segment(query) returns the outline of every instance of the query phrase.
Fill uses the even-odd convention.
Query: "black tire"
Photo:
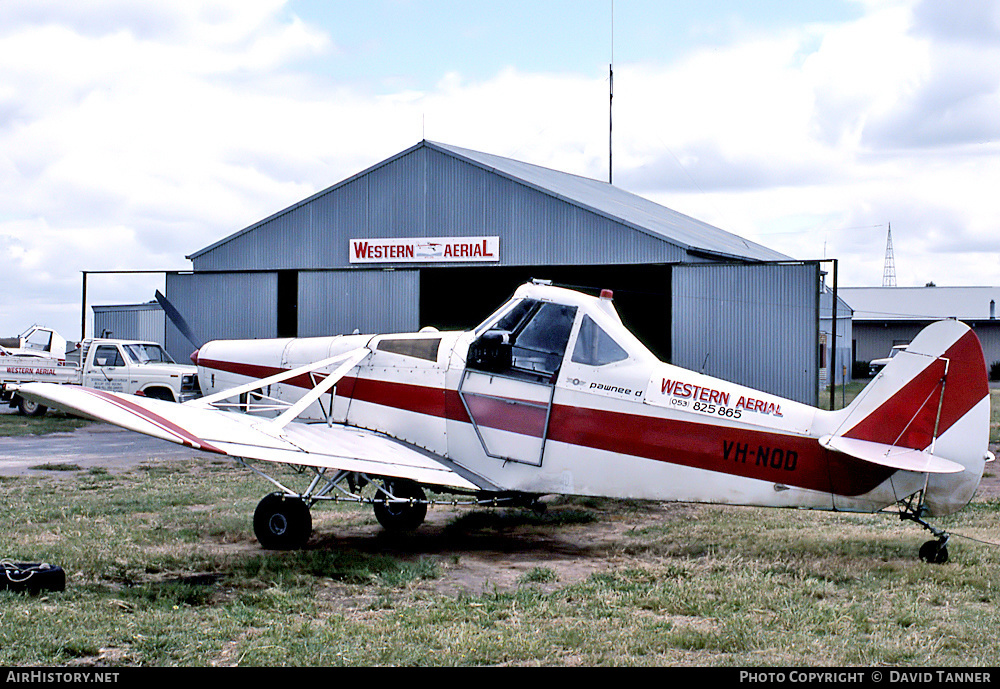
[[[263,548],[273,550],[294,550],[303,548],[311,534],[312,527],[310,509],[299,497],[291,497],[278,493],[266,495],[259,503],[254,514],[253,523],[255,535]]]
[[[931,540],[923,544],[919,551],[919,556],[921,560],[933,564],[945,564],[948,560],[948,552],[947,545],[935,540]]]
[[[48,408],[44,405],[18,396],[17,403],[19,413],[25,416],[34,417],[40,417],[45,415]]]
[[[397,498],[410,499],[411,503],[391,502],[385,499],[385,495],[380,492],[374,504],[374,514],[379,523],[388,531],[408,531],[413,530],[420,526],[426,518],[427,506],[424,491],[414,482],[401,479],[389,479],[384,484],[385,490]]]
[[[155,399],[170,402],[174,402],[176,401],[171,390],[163,388],[152,388],[143,392],[143,395],[151,399]]]

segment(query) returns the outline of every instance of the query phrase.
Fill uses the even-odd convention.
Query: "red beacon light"
[[[600,295],[600,299],[613,300],[613,291],[609,289],[602,289]]]

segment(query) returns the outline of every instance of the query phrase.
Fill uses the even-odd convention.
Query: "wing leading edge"
[[[388,476],[409,479],[420,483],[474,490],[489,488],[473,481],[474,477],[461,474],[447,460],[374,432],[340,425],[288,423],[276,424],[275,420],[198,406],[192,406],[75,386],[46,383],[31,383],[23,386],[18,393],[24,397],[86,417],[203,451],[243,458],[364,473],[374,476]]]

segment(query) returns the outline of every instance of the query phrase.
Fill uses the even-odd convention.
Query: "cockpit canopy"
[[[471,368],[488,372],[513,374],[542,379],[553,379],[560,369],[568,352],[573,363],[596,367],[632,360],[656,360],[653,356],[622,324],[608,297],[599,299],[545,285],[530,284],[521,287],[512,299],[476,329],[477,337],[469,351],[468,364]]]

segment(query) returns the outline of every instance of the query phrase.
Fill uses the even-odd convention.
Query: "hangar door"
[[[818,356],[820,267],[817,262],[797,263],[735,264],[676,264],[672,271],[672,363],[686,368],[812,405],[818,403],[819,367]]]
[[[196,337],[204,342],[214,339],[233,339],[277,336],[278,273],[256,273],[167,273],[166,296],[187,322]],[[186,363],[194,347],[167,318],[165,340],[166,349],[177,362]]]

